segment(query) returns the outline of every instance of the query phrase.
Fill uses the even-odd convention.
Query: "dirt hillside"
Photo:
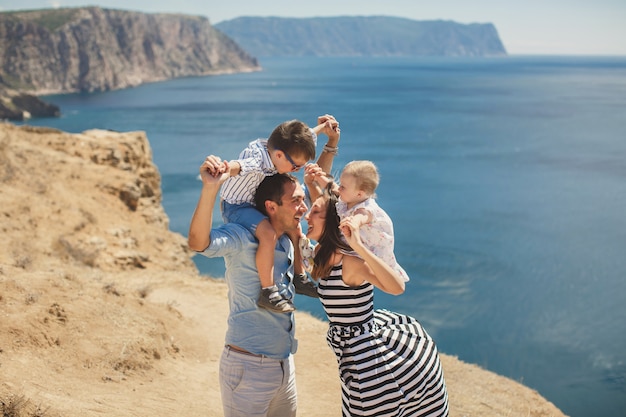
[[[69,134],[51,129],[22,127],[0,123],[0,354],[0,409],[3,416],[87,417],[92,416],[221,416],[221,408],[217,370],[225,331],[227,307],[225,284],[220,280],[198,275],[183,236],[168,231],[168,219],[161,205],[160,175],[153,163],[149,142],[143,132],[88,131],[81,134]],[[534,391],[518,383],[444,354],[442,359],[449,391],[452,417],[486,417],[507,416],[560,417],[564,414]],[[335,360],[325,341],[326,324],[302,312],[297,312],[297,335],[300,344],[296,359],[300,416],[340,416],[340,393]]]

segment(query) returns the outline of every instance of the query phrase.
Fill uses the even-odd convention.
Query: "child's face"
[[[292,157],[287,153],[279,149],[275,154],[276,160],[274,161],[276,169],[279,173],[287,173],[299,171],[303,167],[305,166],[308,161],[304,160],[304,158],[297,156]]]
[[[344,202],[349,205],[361,202],[361,201],[365,200],[366,196],[364,192],[358,189],[356,179],[353,175],[341,174],[340,179],[340,183],[338,189],[340,199]]]

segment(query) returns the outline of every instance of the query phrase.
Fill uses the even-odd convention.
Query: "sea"
[[[200,164],[208,154],[234,159],[250,140],[268,136],[276,124],[295,118],[314,126],[319,115],[333,114],[340,123],[341,137],[333,175],[351,160],[366,159],[377,164],[381,178],[376,199],[395,222],[395,254],[411,278],[400,297],[376,292],[376,306],[416,316],[437,342],[441,352],[516,380],[535,390],[571,417],[626,416],[626,57],[510,56],[494,58],[412,57],[297,57],[261,59],[260,72],[176,79],[112,92],[48,96],[43,98],[60,106],[62,117],[30,120],[25,124],[52,127],[71,132],[99,129],[146,132],[162,179],[163,202],[172,230],[185,236],[202,185],[197,178]],[[222,259],[195,258],[201,274],[220,278],[225,271]],[[297,308],[325,320],[318,300],[297,297]],[[320,135],[318,152],[326,140]]]

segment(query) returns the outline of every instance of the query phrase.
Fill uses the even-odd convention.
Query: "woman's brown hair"
[[[333,266],[331,262],[332,257],[338,250],[349,251],[353,250],[346,242],[339,228],[340,219],[337,213],[336,206],[338,198],[334,193],[330,191],[330,183],[322,195],[326,202],[326,213],[324,229],[318,241],[319,249],[314,258],[314,267],[311,274],[313,278],[318,279],[328,277]]]

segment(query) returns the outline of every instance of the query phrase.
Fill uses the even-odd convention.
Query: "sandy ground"
[[[8,408],[19,404],[23,416],[222,416],[218,379],[218,362],[223,346],[227,312],[226,285],[220,280],[198,275],[182,236],[169,232],[166,217],[160,204],[160,185],[158,172],[152,163],[149,144],[142,132],[119,133],[95,131],[80,135],[0,124],[0,347],[0,405],[6,417]],[[449,391],[452,416],[494,417],[499,416],[563,416],[562,412],[536,392],[518,383],[442,353],[442,360]],[[340,392],[335,359],[325,341],[326,324],[302,312],[296,312],[298,347],[296,357],[299,416],[340,416]]]

